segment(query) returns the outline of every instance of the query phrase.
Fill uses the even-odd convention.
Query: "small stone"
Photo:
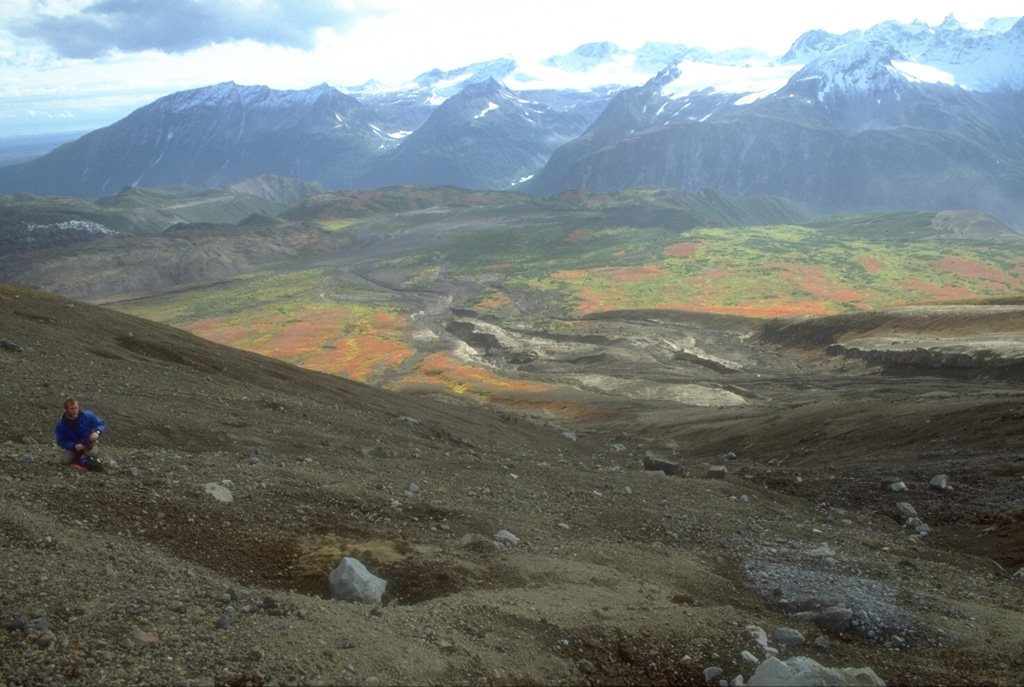
[[[799,631],[792,628],[784,627],[777,627],[773,634],[773,639],[779,644],[787,648],[791,648],[805,644],[805,638]]]
[[[211,482],[204,485],[204,491],[215,499],[221,502],[229,503],[233,501],[233,496],[230,490],[222,484]]]
[[[837,606],[832,606],[824,609],[812,618],[813,622],[824,629],[836,634],[840,634],[849,629],[853,619],[853,613],[850,609]]]
[[[156,647],[159,643],[159,635],[152,632],[146,632],[136,628],[130,633],[129,638],[134,644],[149,647]]]
[[[917,512],[912,505],[906,502],[898,502],[896,506],[897,513],[902,521],[904,522],[911,518],[915,518],[917,516]]]
[[[217,619],[215,624],[217,628],[225,630],[229,629],[230,625],[230,617],[226,614],[221,614]]]
[[[494,540],[499,543],[514,546],[519,543],[519,539],[513,534],[507,530],[501,529],[494,536]]]
[[[709,681],[720,676],[724,672],[722,668],[715,666],[706,668],[703,672],[704,680]]]
[[[722,465],[716,465],[708,467],[707,477],[713,479],[725,479],[728,473],[726,466]]]

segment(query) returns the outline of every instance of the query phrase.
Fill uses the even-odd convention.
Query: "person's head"
[[[77,418],[79,411],[79,405],[77,400],[74,396],[70,396],[65,399],[63,406],[66,416],[71,419]]]

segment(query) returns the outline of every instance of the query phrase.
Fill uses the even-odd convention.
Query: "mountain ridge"
[[[602,191],[636,184],[673,187],[692,192],[714,186],[727,193],[781,194],[818,212],[972,209],[993,213],[1015,228],[1024,230],[1024,208],[1018,194],[1024,173],[1024,131],[1018,106],[1024,83],[1024,17],[1003,31],[963,28],[951,17],[937,27],[889,22],[841,35],[808,31],[781,61],[743,50],[712,53],[680,44],[650,43],[632,51],[607,42],[588,44],[535,65],[520,65],[510,56],[446,71],[434,69],[395,89],[372,84],[343,91],[324,84],[299,92],[225,83],[166,96],[119,121],[30,162],[0,169],[0,189],[95,198],[127,185],[220,185],[266,172],[320,182],[329,188],[378,188],[409,183],[523,190],[548,196],[572,188]],[[730,123],[748,145],[737,151],[715,129]],[[662,148],[635,144],[634,137],[664,141]],[[891,146],[888,162],[871,160]],[[782,144],[800,152],[796,158],[777,148]],[[736,158],[751,166],[736,172]],[[804,181],[779,179],[798,173]],[[775,131],[767,118],[781,118]],[[490,101],[478,102],[490,88]]]

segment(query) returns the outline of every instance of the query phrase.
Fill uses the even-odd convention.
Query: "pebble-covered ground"
[[[943,441],[886,451],[901,435],[878,436],[861,458],[802,442],[789,460],[781,434],[747,435],[764,417],[733,428],[751,409],[705,409],[686,419],[705,428],[687,435],[685,425],[624,432],[625,414],[599,428],[501,413],[464,399],[400,396],[218,347],[176,330],[20,289],[2,287],[0,296],[0,368],[0,685],[533,684],[714,684],[750,680],[767,658],[807,657],[829,668],[869,668],[886,684],[1020,684],[1024,588],[1014,547],[1020,529],[1014,505],[1024,467],[1014,450],[956,440],[973,421],[990,436],[1020,419],[1011,403],[996,413],[998,383],[972,405],[955,381],[943,381],[949,395],[891,405],[907,433],[927,416],[958,430]],[[60,466],[51,432],[67,393],[105,418],[104,474],[74,472]],[[329,599],[326,575],[348,555],[388,582],[381,605]],[[784,398],[776,399],[777,427],[791,421]],[[900,517],[899,502],[913,505],[917,519]],[[949,490],[930,485],[938,474],[947,474]]]

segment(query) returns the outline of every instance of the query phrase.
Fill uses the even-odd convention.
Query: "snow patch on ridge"
[[[892,66],[905,75],[909,80],[927,83],[956,85],[956,78],[950,73],[942,70],[936,67],[912,62],[894,61]]]
[[[741,67],[688,61],[679,63],[679,77],[662,87],[663,95],[675,99],[709,88],[713,91],[726,93],[749,94],[740,100],[750,102],[774,93],[785,85],[791,77],[799,71],[800,65],[772,66],[768,61]]]
[[[489,102],[487,107],[478,114],[474,116],[474,119],[479,119],[485,116],[489,112],[498,109],[499,105],[493,102]]]

